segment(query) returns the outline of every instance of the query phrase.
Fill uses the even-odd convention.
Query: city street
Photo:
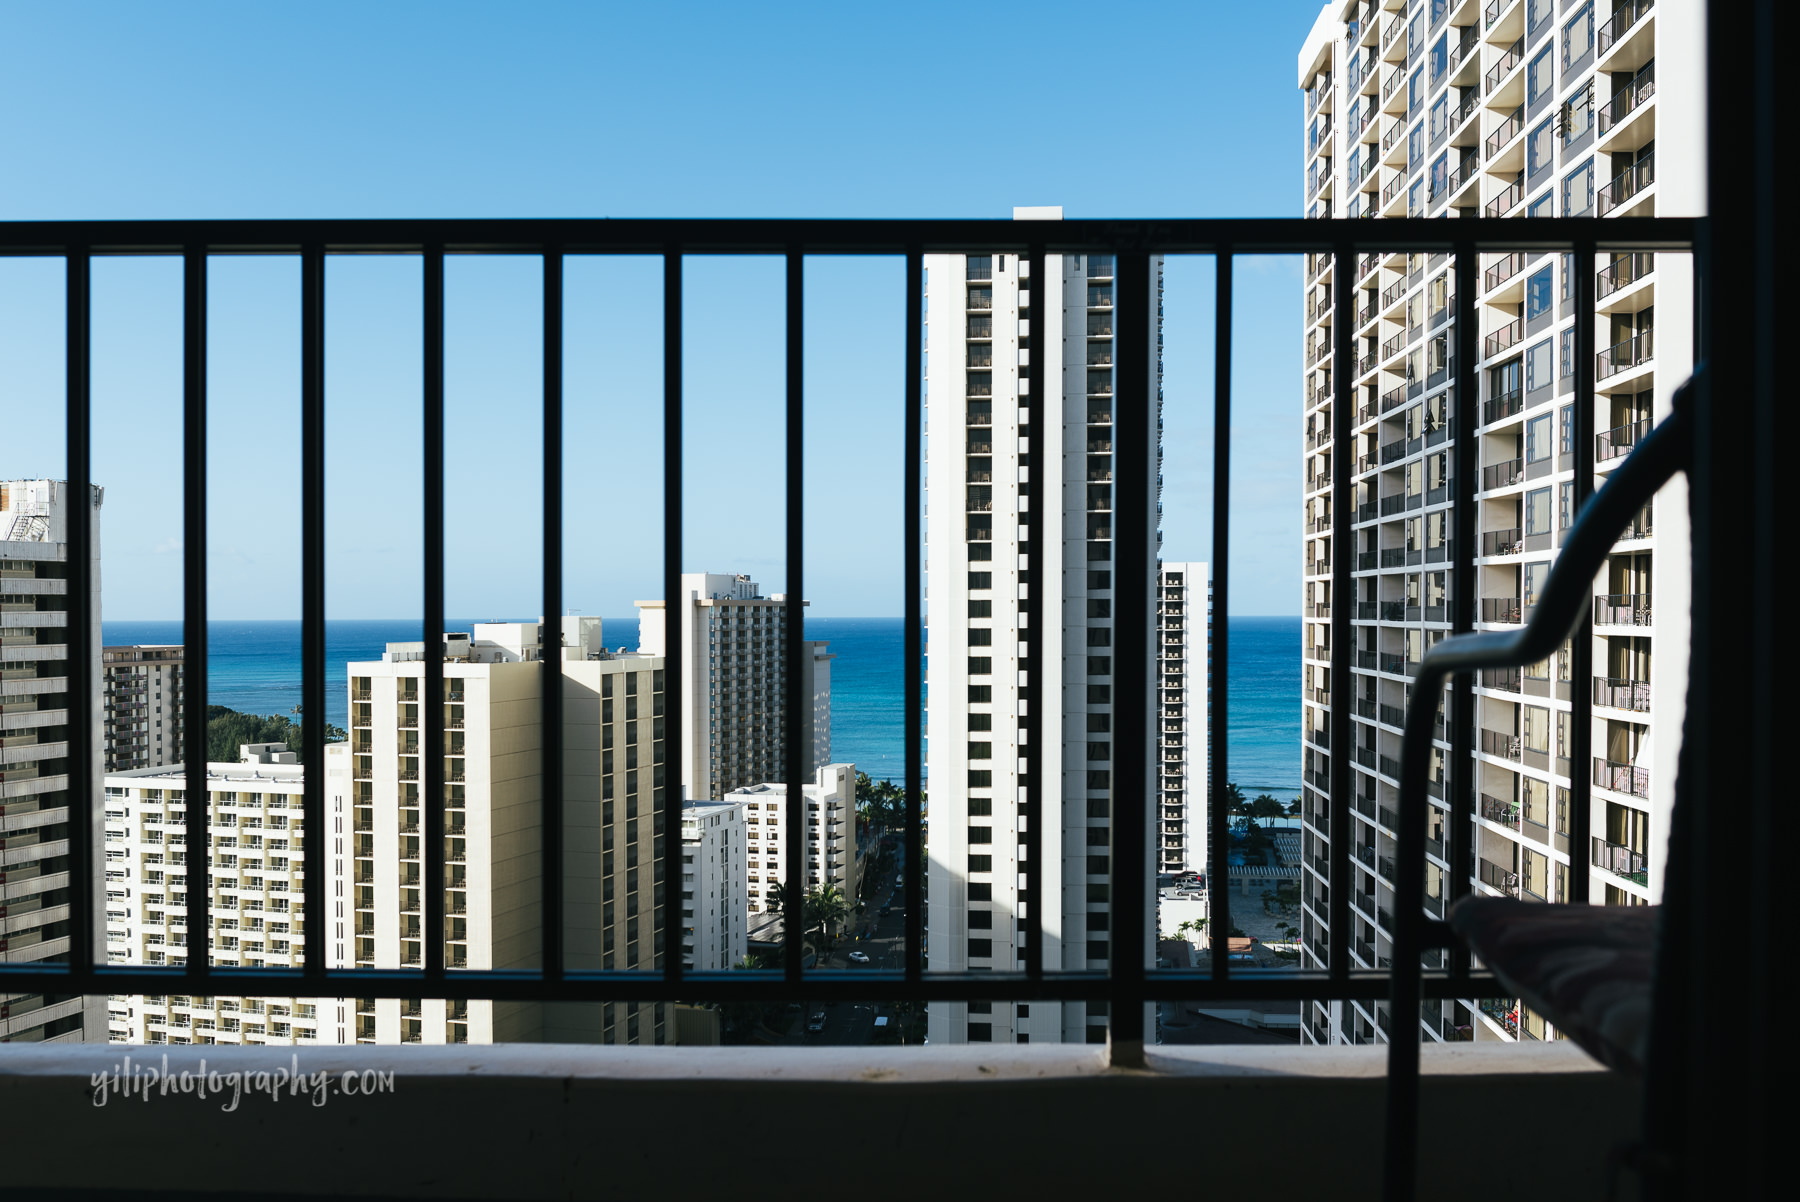
[[[853,971],[902,970],[904,966],[904,890],[894,887],[895,874],[903,870],[895,868],[885,873],[886,879],[871,891],[866,913],[852,916],[829,957],[823,959],[818,967]],[[802,1018],[784,1040],[785,1044],[804,1046],[860,1046],[869,1044],[873,1038],[878,998],[867,1002],[820,1005],[808,1002]],[[825,1028],[819,1032],[806,1031],[807,1020],[822,1009],[826,1016]],[[871,957],[869,964],[857,964],[848,959],[851,951],[860,951]],[[903,863],[903,852],[892,857],[895,864]],[[879,913],[884,905],[892,906],[885,917]],[[892,1013],[883,1007],[879,1012]]]

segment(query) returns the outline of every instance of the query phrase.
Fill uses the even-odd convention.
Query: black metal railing
[[[1032,279],[1044,278],[1046,255],[1115,254],[1114,323],[1120,346],[1153,347],[1151,254],[1215,254],[1213,558],[1215,608],[1229,613],[1233,271],[1236,256],[1311,253],[1338,266],[1330,282],[1340,311],[1352,310],[1355,260],[1372,226],[1348,220],[1203,221],[906,221],[572,220],[64,222],[0,224],[0,255],[61,258],[66,284],[66,468],[72,495],[86,495],[93,479],[89,278],[95,258],[160,254],[183,259],[186,391],[183,417],[188,729],[204,727],[207,701],[207,266],[214,255],[287,255],[300,262],[302,693],[306,713],[325,713],[326,460],[324,351],[326,260],[335,255],[414,255],[423,264],[423,642],[444,638],[446,258],[467,255],[535,256],[542,264],[542,613],[563,613],[563,265],[570,255],[653,255],[663,261],[663,595],[677,596],[683,563],[684,265],[688,255],[780,255],[786,267],[785,482],[787,618],[799,630],[806,582],[804,316],[807,256],[891,254],[905,261],[905,434],[894,452],[908,466],[923,461],[923,266],[926,253],[1016,255]],[[1390,1012],[1416,1015],[1421,995],[1464,999],[1494,992],[1491,977],[1461,962],[1421,976],[1422,873],[1400,870],[1391,921],[1401,943],[1393,973],[1351,973],[1348,940],[1332,936],[1327,971],[1269,971],[1230,966],[1223,938],[1199,970],[1152,970],[1145,958],[1121,954],[1106,969],[1047,971],[1042,904],[1025,909],[1020,968],[993,972],[926,971],[923,874],[906,874],[904,966],[896,970],[807,969],[803,964],[805,866],[793,856],[785,872],[792,907],[779,970],[695,973],[672,948],[655,970],[572,968],[563,951],[563,692],[544,688],[541,705],[542,941],[536,968],[461,971],[461,952],[445,939],[448,888],[444,856],[422,856],[422,953],[417,970],[327,967],[325,838],[308,837],[298,863],[307,917],[300,970],[219,967],[202,955],[173,968],[95,964],[96,897],[71,890],[68,962],[0,963],[0,989],[12,993],[273,995],[569,1001],[785,1002],[791,999],[961,1001],[995,998],[1108,1003],[1115,1063],[1141,1058],[1148,999],[1407,999]],[[1585,262],[1600,251],[1691,250],[1697,222],[1682,218],[1493,221],[1477,217],[1453,223],[1411,218],[1381,223],[1380,249],[1451,254],[1457,273],[1457,400],[1460,429],[1474,429],[1478,253],[1563,248]],[[1570,572],[1559,569],[1522,632],[1441,643],[1419,664],[1382,654],[1383,671],[1417,675],[1402,761],[1377,760],[1406,779],[1402,814],[1381,817],[1400,837],[1396,865],[1424,864],[1422,804],[1436,701],[1451,670],[1546,658],[1573,619],[1556,618]],[[1154,557],[1156,387],[1146,354],[1122,354],[1114,371],[1112,464],[1097,471],[1115,484],[1112,561],[1118,611],[1148,613]],[[905,471],[905,863],[923,864],[922,474]],[[1146,765],[1129,754],[1111,761],[1112,895],[1149,899]],[[1151,746],[1150,631],[1115,629],[1113,694],[1147,701],[1113,709],[1114,744]],[[1625,462],[1571,532],[1563,562],[1585,564],[1596,524],[1622,527],[1648,498],[1632,491],[1665,441],[1658,430]],[[1456,629],[1470,630],[1475,618],[1474,444],[1459,439],[1456,510],[1472,524],[1455,538]],[[450,776],[443,725],[427,723],[419,740],[422,846],[443,847]],[[92,532],[71,522],[68,555],[71,659],[92,659]],[[1333,460],[1346,499],[1313,525],[1334,534],[1334,593],[1355,596],[1348,455]],[[1332,802],[1331,829],[1349,829],[1351,758],[1340,753],[1310,773]],[[1338,679],[1350,680],[1353,606],[1336,605],[1322,650]],[[811,707],[800,662],[804,641],[790,638],[786,724],[798,731]],[[1146,906],[1115,906],[1113,947],[1147,946]],[[1335,441],[1349,446],[1355,409],[1349,371],[1333,378]],[[441,714],[449,688],[441,658],[426,657],[418,703]],[[306,775],[302,828],[327,830],[324,774]],[[87,818],[70,821],[70,861],[90,864],[100,843]],[[1228,813],[1212,807],[1213,878],[1227,879]],[[1591,381],[1577,386],[1577,444],[1592,447]],[[670,645],[665,708],[682,713],[680,648]],[[681,789],[671,781],[658,800],[667,830],[680,831]],[[89,713],[93,686],[84,674],[69,674],[69,709]],[[93,814],[92,780],[71,778],[71,814]],[[189,846],[205,846],[207,807],[192,805],[185,816]],[[194,888],[187,897],[189,929],[206,929],[208,893]],[[1229,675],[1229,629],[1214,626],[1213,672]],[[304,761],[323,763],[324,723],[307,724]],[[1350,709],[1332,711],[1331,746],[1350,748]],[[1347,887],[1331,894],[1332,932],[1349,931]],[[1025,863],[1040,862],[1042,821],[1025,823]],[[71,725],[70,759],[86,759],[96,732]],[[801,784],[800,740],[789,740],[783,779]],[[1229,895],[1213,892],[1213,927],[1230,929]],[[1470,739],[1474,710],[1457,701],[1450,725]],[[680,723],[669,723],[665,762],[682,762]],[[803,807],[789,807],[788,843],[806,839]],[[1350,360],[1350,322],[1333,327],[1336,358]],[[1213,729],[1229,730],[1228,697],[1214,693]],[[205,765],[189,766],[189,796],[206,796]],[[1213,774],[1229,780],[1228,739],[1218,739]],[[1577,308],[1592,302],[1592,272],[1577,273]],[[1054,797],[1027,761],[1020,786]],[[1615,523],[1609,495],[1634,497]],[[1044,746],[1041,727],[1022,743]],[[1397,1105],[1410,1101],[1396,1074]]]

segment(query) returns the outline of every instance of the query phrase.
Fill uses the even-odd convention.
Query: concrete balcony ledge
[[[7,1184],[16,1190],[71,1197],[142,1195],[313,1198],[713,1198],[741,1191],[753,1166],[760,1194],[818,1176],[852,1174],[857,1197],[1132,1196],[1128,1191],[1193,1189],[1199,1180],[1230,1189],[1326,1190],[1334,1199],[1378,1197],[1385,1052],[1380,1047],[1308,1048],[1237,1046],[1150,1049],[1147,1070],[1110,1069],[1100,1052],[1069,1046],[801,1049],[617,1049],[564,1045],[249,1048],[100,1045],[0,1046],[0,1123],[29,1155],[8,1159]],[[1638,1088],[1563,1044],[1428,1046],[1424,1054],[1421,1179],[1458,1198],[1515,1198],[1518,1183],[1467,1154],[1469,1126],[1486,1114],[1529,1114],[1553,1135],[1533,1151],[1533,1172],[1573,1196],[1601,1196],[1608,1151],[1632,1137],[1639,1108]],[[109,1093],[97,1107],[95,1080],[131,1064],[162,1071],[166,1049],[168,1072],[278,1075],[299,1063],[308,1091],[248,1089],[239,1097],[155,1088],[148,1098]],[[821,1147],[817,1116],[855,1132],[850,1146]],[[393,1074],[385,1092],[361,1093],[378,1074]]]

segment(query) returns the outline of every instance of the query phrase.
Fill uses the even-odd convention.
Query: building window
[[[1547,562],[1524,565],[1521,571],[1522,579],[1522,604],[1527,610],[1536,604],[1536,599],[1541,593],[1548,576],[1550,566]]]
[[[1566,379],[1574,376],[1574,328],[1563,330],[1559,336],[1560,348],[1560,377]]]
[[[1555,6],[1555,0],[1530,0],[1528,11],[1528,32],[1535,32],[1554,16]]]
[[[1569,455],[1573,453],[1573,404],[1563,406],[1561,412],[1559,452],[1564,455]]]
[[[1591,158],[1578,169],[1566,177],[1563,183],[1563,216],[1583,216],[1592,209],[1594,197],[1593,176],[1593,162]]]
[[[1542,535],[1551,533],[1551,488],[1543,488],[1527,492],[1525,508],[1525,531],[1527,535]]]
[[[1562,140],[1565,146],[1586,134],[1594,122],[1594,95],[1592,80],[1569,99],[1564,106]]]
[[[1547,119],[1532,130],[1527,140],[1527,177],[1535,180],[1542,172],[1552,169],[1555,164],[1555,154],[1554,119]]]
[[[1434,87],[1444,73],[1448,64],[1448,34],[1439,37],[1432,47],[1429,56],[1430,79]]]
[[[1554,89],[1554,65],[1552,61],[1552,48],[1547,46],[1544,50],[1534,57],[1528,68],[1527,83],[1527,102],[1534,105],[1541,99],[1552,93]]]
[[[1548,386],[1553,382],[1554,362],[1552,340],[1547,338],[1529,348],[1525,358],[1525,386],[1528,393],[1536,389]]]
[[[1592,49],[1594,38],[1594,13],[1592,0],[1576,10],[1574,16],[1564,24],[1562,39],[1563,54],[1562,62],[1565,69],[1572,63],[1582,58]]]
[[[1545,413],[1529,421],[1526,426],[1526,462],[1533,463],[1549,460],[1555,452],[1554,445],[1554,414]]]
[[[1554,304],[1554,266],[1547,265],[1527,279],[1525,288],[1526,298],[1526,319],[1532,320],[1550,311]]]
[[[1549,754],[1549,709],[1532,706],[1523,706],[1523,744],[1525,749],[1539,754]]]
[[[1527,206],[1527,216],[1534,217],[1547,217],[1554,216],[1554,207],[1555,192],[1553,188],[1545,192]]]
[[[1448,157],[1447,152],[1439,154],[1432,164],[1429,177],[1430,183],[1430,195],[1434,198],[1440,197],[1447,191],[1449,173],[1447,163]]]

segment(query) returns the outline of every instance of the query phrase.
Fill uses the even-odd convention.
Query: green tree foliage
[[[1271,818],[1284,816],[1287,812],[1286,807],[1269,794],[1265,793],[1255,798],[1250,804],[1250,814],[1256,818]]]
[[[815,888],[807,895],[804,905],[804,924],[807,930],[821,929],[828,944],[834,936],[837,925],[845,919],[849,912],[849,905],[841,890],[835,885],[828,885],[821,888]]]
[[[858,771],[856,782],[856,800],[860,809],[865,809],[872,824],[888,828],[899,828],[905,824],[905,792],[903,786],[887,780],[875,780],[866,773]]]
[[[1247,809],[1247,802],[1241,786],[1235,782],[1228,782],[1225,788],[1225,802],[1227,809],[1227,813],[1235,815],[1245,813]]]
[[[243,713],[218,705],[209,705],[207,711],[207,758],[209,762],[236,762],[243,744],[283,742],[304,761],[304,724],[280,715],[267,716]],[[330,742],[342,741],[346,736],[344,730],[328,723],[325,730],[325,741]]]

